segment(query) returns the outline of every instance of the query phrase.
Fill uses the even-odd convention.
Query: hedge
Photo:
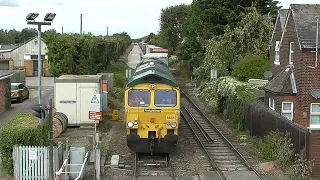
[[[131,43],[130,37],[123,35],[112,36],[104,37],[99,37],[91,35],[67,34],[57,35],[50,37],[47,44],[48,50],[48,58],[50,65],[51,74],[54,76],[59,76],[63,74],[91,74],[93,75],[99,72],[103,72],[109,64],[116,62],[119,57],[124,53],[126,49]]]
[[[49,121],[46,121],[45,125],[41,128],[39,125],[39,121],[36,117],[31,114],[19,114],[11,120],[4,126],[0,135],[0,150],[2,154],[2,158],[3,166],[5,170],[9,175],[13,176],[13,162],[12,155],[14,145],[34,146],[38,146],[47,145],[48,141]]]

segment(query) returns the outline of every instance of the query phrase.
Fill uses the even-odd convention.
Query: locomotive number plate
[[[176,120],[176,115],[167,115],[166,118],[166,120]]]

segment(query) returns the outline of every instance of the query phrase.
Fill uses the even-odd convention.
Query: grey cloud
[[[16,2],[13,0],[0,0],[0,6],[13,7],[19,7],[20,5]]]

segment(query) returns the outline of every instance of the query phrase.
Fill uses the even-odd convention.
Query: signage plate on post
[[[37,160],[37,149],[35,148],[31,148],[27,149],[29,150],[29,160]]]
[[[97,120],[102,121],[103,117],[103,113],[101,112],[99,112],[89,111],[89,119],[92,120]]]
[[[90,98],[90,110],[88,111],[101,112],[101,101],[100,94],[96,93],[94,93]]]

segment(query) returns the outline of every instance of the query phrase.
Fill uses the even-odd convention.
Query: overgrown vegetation
[[[39,125],[39,120],[34,115],[30,114],[20,114],[10,120],[6,126],[4,126],[0,135],[0,150],[2,154],[1,159],[2,157],[3,166],[5,170],[9,175],[13,176],[13,162],[12,155],[14,145],[20,146],[18,145],[31,146],[38,146],[47,145],[48,141],[49,124],[47,120],[45,125],[41,128]]]
[[[109,91],[108,96],[108,102],[109,102],[108,106],[110,110],[113,109],[120,109],[123,107],[124,93],[124,89],[127,83],[127,79],[125,75],[126,68],[124,65],[114,64],[115,65],[111,65],[107,68],[106,72],[110,72],[114,73],[114,87]]]
[[[257,55],[253,55],[251,56],[247,56],[235,63],[233,73],[232,71],[232,76],[241,81],[247,82],[250,79],[264,79],[264,72],[271,70],[270,69],[270,65],[269,60],[264,57],[265,56]]]
[[[234,123],[238,126],[238,129],[243,130],[244,126],[246,108],[245,104],[249,101],[257,101],[257,98],[253,92],[259,88],[248,83],[237,81],[235,78],[228,76],[218,78],[216,81],[211,81],[207,83],[201,84],[198,90],[198,96],[202,99],[206,101],[213,109],[215,113],[224,112],[222,111],[226,109],[233,110],[233,114],[235,115],[232,119]],[[225,105],[231,105],[234,107],[229,108]]]
[[[305,155],[305,151],[303,150],[299,153],[294,154],[293,146],[292,145],[290,135],[289,133],[284,133],[277,131],[273,131],[268,134],[264,139],[258,141],[258,145],[261,157],[267,160],[274,161],[277,165],[279,167],[287,174],[290,179],[295,180],[307,180],[311,179],[310,175],[312,171],[313,164],[313,160],[308,160]]]
[[[77,34],[65,34],[61,35],[57,34],[53,35],[48,38],[48,55],[51,71],[52,76],[59,76],[63,74],[95,74],[103,71],[107,68],[109,64],[115,63],[120,56],[124,53],[126,49],[131,43],[130,37],[125,33],[104,37],[100,37],[94,36],[90,34],[81,35]]]

